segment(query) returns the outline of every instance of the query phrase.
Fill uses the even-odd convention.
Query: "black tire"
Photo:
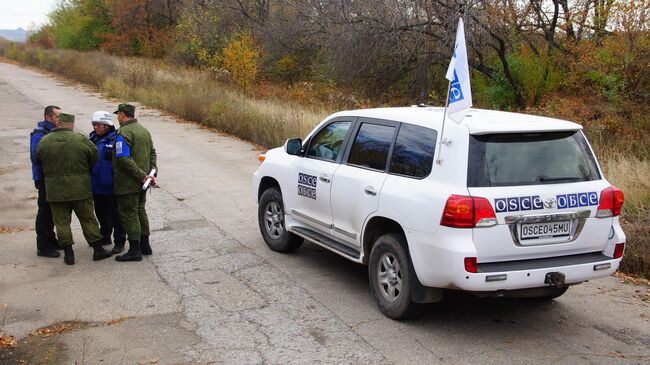
[[[287,231],[285,224],[285,214],[283,204],[282,196],[278,188],[274,187],[266,190],[261,196],[258,208],[258,222],[261,233],[267,245],[271,250],[284,253],[294,251],[302,245],[303,239],[296,235]]]
[[[415,278],[415,274],[406,248],[406,240],[402,235],[390,233],[380,236],[375,242],[370,255],[368,271],[371,290],[376,299],[381,310],[386,316],[398,320],[410,318],[418,314],[421,306],[411,300],[411,293]],[[383,283],[380,275],[384,278]]]

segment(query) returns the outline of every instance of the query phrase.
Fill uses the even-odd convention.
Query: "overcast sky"
[[[26,29],[40,26],[47,21],[46,15],[54,9],[59,0],[0,0],[0,29],[15,29],[19,27]]]

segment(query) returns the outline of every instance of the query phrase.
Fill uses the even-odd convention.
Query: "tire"
[[[370,255],[368,271],[371,289],[382,312],[387,316],[393,319],[400,320],[410,318],[417,315],[421,306],[411,300],[411,293],[415,275],[406,247],[406,240],[402,235],[390,233],[380,236],[375,242]]]
[[[261,233],[265,242],[270,249],[277,252],[292,252],[302,245],[303,239],[296,235],[287,231],[285,224],[285,214],[283,204],[282,196],[278,188],[274,187],[266,190],[261,196],[258,208],[258,222]]]

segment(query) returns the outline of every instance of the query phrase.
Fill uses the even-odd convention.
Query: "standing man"
[[[155,184],[155,176],[148,176],[151,169],[157,169],[156,161],[157,157],[150,133],[134,118],[135,106],[128,104],[120,104],[115,112],[120,126],[117,132],[115,147],[115,156],[113,160],[114,174],[114,191],[117,198],[118,210],[120,218],[129,240],[129,250],[125,254],[116,256],[116,261],[142,261],[142,255],[151,255],[152,251],[149,242],[149,223],[145,208],[146,198],[146,191],[142,190],[142,185],[149,178],[153,179],[151,184]]]
[[[46,199],[46,191],[41,167],[36,163],[36,152],[38,145],[42,138],[55,128],[59,120],[60,107],[51,105],[45,108],[44,113],[44,120],[40,122],[30,135],[30,157],[32,164],[32,176],[35,186],[38,191],[38,197],[37,201],[38,207],[35,223],[37,254],[38,256],[54,258],[59,257],[60,253],[56,250],[61,248],[54,233],[54,225],[52,215],[49,204]]]
[[[118,254],[124,250],[126,236],[117,212],[117,202],[114,193],[113,168],[112,164],[113,156],[113,152],[116,133],[111,113],[104,111],[98,111],[93,113],[91,121],[93,129],[89,136],[90,140],[96,145],[99,155],[99,159],[93,167],[91,175],[91,181],[95,212],[100,225],[100,232],[103,237],[103,245],[111,244],[111,233],[113,236],[115,245],[112,250],[113,254]]]
[[[73,238],[70,226],[72,210],[80,222],[84,236],[89,244],[94,250],[93,261],[102,260],[111,256],[112,252],[104,250],[98,224],[93,209],[90,172],[98,157],[97,149],[84,135],[72,131],[74,124],[74,115],[60,113],[58,126],[41,140],[36,151],[36,161],[42,167],[47,195],[47,200],[50,205],[60,244],[64,247],[64,262],[69,265],[74,265]]]

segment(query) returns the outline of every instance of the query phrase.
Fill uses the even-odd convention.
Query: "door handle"
[[[376,196],[377,194],[377,192],[374,187],[370,186],[367,186],[364,190],[365,193],[372,196]]]
[[[328,175],[322,175],[318,178],[324,183],[330,183],[330,179],[326,176]]]

